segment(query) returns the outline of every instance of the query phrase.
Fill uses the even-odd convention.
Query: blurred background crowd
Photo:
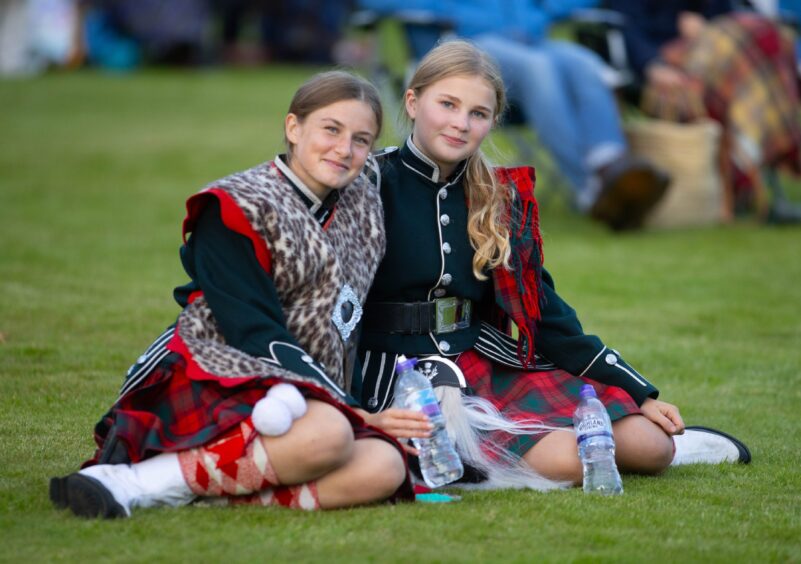
[[[667,207],[667,223],[688,224],[730,220],[746,212],[772,224],[801,223],[801,207],[786,198],[777,170],[795,177],[801,173],[798,78],[801,58],[796,38],[801,18],[801,0],[358,0],[0,0],[0,76],[28,76],[54,69],[98,68],[123,73],[152,64],[188,67],[264,65],[274,63],[359,66],[382,88],[386,104],[398,103],[403,86],[404,69],[390,77],[390,60],[402,49],[406,71],[440,39],[452,34],[472,39],[498,61],[513,105],[505,123],[518,122],[536,135],[533,151],[523,143],[519,161],[553,165],[573,209],[621,231],[641,228],[647,217],[659,217],[653,206]],[[402,31],[390,48],[376,40],[377,30],[389,19]],[[566,23],[575,26],[568,38],[557,30]]]
[[[30,74],[54,67],[74,68],[88,65],[124,72],[146,64],[190,65],[233,64],[260,64],[277,61],[329,64],[336,43],[354,6],[350,0],[1,0],[0,5],[0,74]]]

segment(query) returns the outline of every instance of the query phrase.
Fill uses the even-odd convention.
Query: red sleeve
[[[183,237],[185,244],[188,236],[193,230],[202,210],[211,197],[216,197],[220,205],[222,221],[227,228],[248,238],[253,245],[258,262],[267,273],[271,273],[271,254],[269,249],[261,236],[256,233],[242,210],[227,192],[219,188],[209,188],[189,198],[186,203],[187,215],[183,223]]]

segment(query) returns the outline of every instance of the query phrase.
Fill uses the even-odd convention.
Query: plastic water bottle
[[[585,493],[599,493],[605,495],[623,494],[623,489],[621,480],[615,461],[615,445],[609,416],[603,404],[597,397],[595,390],[592,385],[584,384],[580,392],[581,399],[574,415],[574,427],[577,439],[579,454],[583,468],[583,489]]]
[[[434,427],[430,438],[412,438],[413,443],[419,452],[419,464],[424,481],[431,488],[439,487],[459,479],[464,474],[463,465],[448,436],[443,417],[436,396],[429,380],[414,368],[417,359],[407,359],[401,355],[398,359],[396,369],[398,376],[395,392],[396,401],[400,407],[424,413]]]

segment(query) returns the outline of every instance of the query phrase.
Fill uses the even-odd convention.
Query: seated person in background
[[[641,104],[646,113],[657,118],[685,122],[708,116],[720,122],[724,129],[724,177],[731,189],[731,204],[728,212],[731,217],[737,208],[756,204],[761,169],[782,167],[796,174],[801,173],[799,149],[801,137],[800,111],[793,39],[771,20],[750,12],[733,12],[732,3],[727,0],[689,1],[644,0],[637,2],[611,0],[607,6],[626,16],[624,34],[633,68],[645,84]],[[796,223],[801,221],[801,210],[776,194],[767,211],[767,220],[778,223]]]
[[[572,43],[547,39],[547,33],[550,22],[568,15],[571,10],[595,4],[587,0],[536,3],[530,0],[458,0],[431,1],[421,0],[361,0],[362,7],[386,13],[412,9],[423,9],[454,25],[457,34],[471,39],[498,62],[511,101],[521,108],[528,125],[534,128],[573,190],[576,207],[617,230],[638,228],[647,213],[661,198],[669,182],[667,175],[648,163],[631,155],[622,131],[617,105],[604,78],[605,66],[599,58],[583,47]]]

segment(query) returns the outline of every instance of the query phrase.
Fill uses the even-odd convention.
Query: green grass
[[[753,449],[753,465],[671,469],[661,478],[624,477],[626,494],[613,500],[586,496],[580,490],[543,494],[532,492],[467,493],[459,504],[386,506],[313,514],[261,508],[188,508],[138,511],[132,519],[116,522],[83,521],[52,508],[47,497],[47,478],[74,470],[92,451],[92,426],[112,400],[128,365],[177,313],[170,290],[185,281],[177,259],[184,199],[208,181],[271,157],[281,146],[280,124],[292,90],[312,69],[270,68],[256,72],[148,73],[121,77],[82,73],[0,83],[0,382],[0,559],[4,561],[470,561],[801,561],[801,477],[798,472],[801,394],[801,229],[775,229],[744,221],[725,227],[616,236],[565,211],[557,198],[542,210],[546,262],[566,299],[579,310],[587,331],[600,334],[661,387],[663,399],[679,404],[687,422],[717,426],[741,436]]]

